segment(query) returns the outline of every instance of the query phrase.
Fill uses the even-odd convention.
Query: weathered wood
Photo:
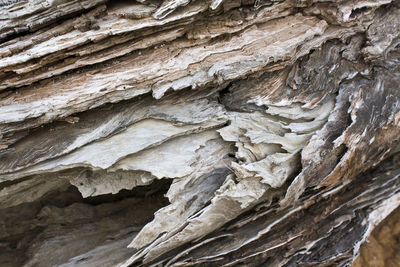
[[[400,2],[395,0],[302,1],[288,0],[266,1],[223,0],[59,1],[0,1],[0,245],[0,266],[192,266],[348,266],[359,256],[361,246],[383,226],[373,229],[381,222],[396,225],[386,217],[394,218],[400,204]],[[397,257],[382,256],[381,264],[400,264]],[[355,264],[369,264],[366,256],[362,255]]]

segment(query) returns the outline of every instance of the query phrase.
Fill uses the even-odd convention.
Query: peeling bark
[[[378,247],[391,237],[383,224],[396,229],[395,215],[400,204],[400,3],[395,0],[360,1],[308,0],[247,1],[231,0],[192,1],[188,0],[88,1],[61,0],[21,1],[0,1],[0,236],[0,266],[350,266],[363,266],[369,264],[367,239]],[[391,241],[391,254],[379,256],[373,266],[400,265]]]

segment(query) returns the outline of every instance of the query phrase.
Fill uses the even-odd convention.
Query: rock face
[[[224,0],[50,1],[4,0],[0,5],[0,266],[349,266],[359,255],[361,246],[369,239],[377,247],[382,243],[393,252],[373,258],[378,265],[399,266],[395,237],[390,235],[390,227],[397,230],[400,200],[400,2],[395,0]],[[367,245],[353,266],[371,264]]]
[[[368,243],[364,244],[361,248],[360,255],[353,264],[353,267],[372,266],[398,266],[400,261],[399,243],[400,239],[400,208],[398,208],[376,227],[368,238]]]

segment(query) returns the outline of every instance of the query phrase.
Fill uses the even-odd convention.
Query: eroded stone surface
[[[368,238],[367,242],[362,246],[360,251],[360,255],[352,265],[352,266],[356,267],[367,266],[397,266],[400,261],[398,249],[399,247],[399,242],[400,226],[399,228],[400,220],[400,211],[398,207],[383,221],[376,227]]]
[[[0,1],[0,214],[0,263],[9,266],[148,266],[154,264],[165,266],[211,265],[216,266],[310,266],[348,265],[357,258],[363,242],[381,230],[374,228],[399,206],[400,97],[399,40],[400,7],[398,1],[385,0],[373,1],[244,1],[234,0],[192,1],[188,0],[92,1],[44,1]],[[397,257],[382,257],[385,264],[395,264]],[[368,258],[360,256],[358,265]]]

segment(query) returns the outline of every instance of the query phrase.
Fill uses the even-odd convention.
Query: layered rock
[[[243,1],[235,0],[194,1],[187,0],[143,1],[1,1],[0,50],[0,214],[1,261],[7,266],[148,266],[156,264],[171,266],[207,265],[216,266],[297,266],[301,265],[342,266],[352,263],[375,227],[400,205],[399,163],[400,141],[400,60],[400,4],[396,1],[385,0],[373,1]]]

